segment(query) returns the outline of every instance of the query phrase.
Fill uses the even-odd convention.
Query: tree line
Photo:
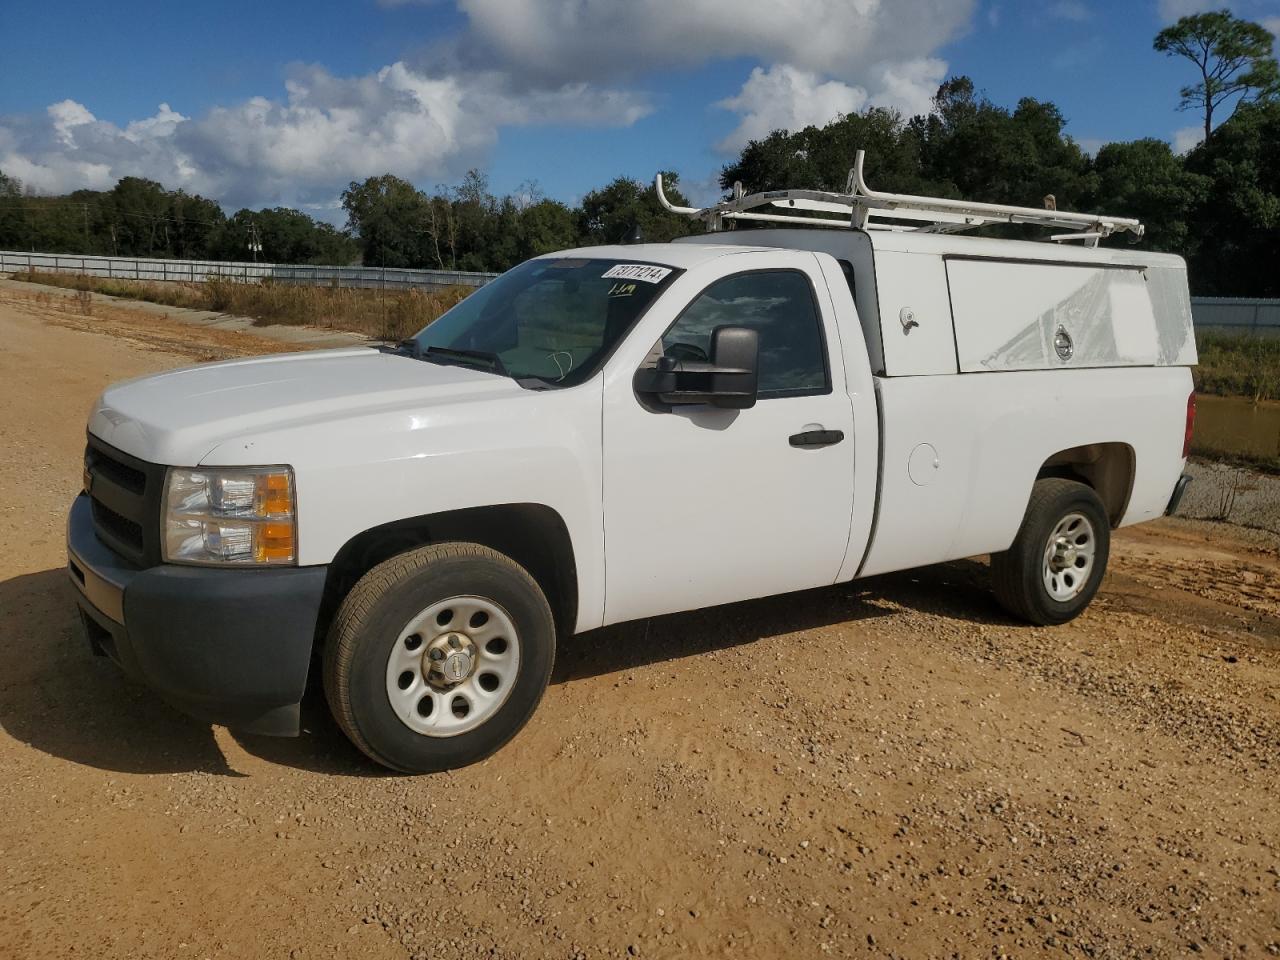
[[[393,267],[425,267],[444,270],[501,271],[539,254],[577,246],[620,242],[636,228],[646,240],[658,242],[695,232],[696,226],[687,219],[667,212],[658,205],[652,187],[622,176],[602,188],[587,193],[576,208],[541,195],[536,186],[527,185],[514,195],[497,197],[490,193],[486,177],[473,169],[457,187],[443,188],[429,195],[390,173],[350,184],[342,196],[350,233],[360,240],[365,264]],[[668,193],[675,203],[688,203],[676,186]],[[671,184],[679,183],[674,172],[664,175]]]
[[[1188,259],[1193,294],[1280,297],[1280,85],[1270,32],[1225,12],[1186,16],[1154,38],[1154,49],[1192,62],[1200,79],[1180,90],[1182,108],[1201,112],[1207,137],[1185,155],[1176,154],[1166,141],[1150,138],[1106,144],[1091,155],[1064,132],[1066,120],[1055,103],[1024,97],[1012,109],[990,102],[965,75],[943,82],[927,115],[908,117],[877,107],[798,131],[778,131],[750,143],[720,172],[720,186],[727,192],[739,181],[750,192],[798,187],[843,191],[854,152],[866,149],[868,178],[876,189],[1040,207],[1051,197],[1057,208],[1138,217],[1148,227],[1142,245]],[[342,231],[293,209],[242,210],[227,218],[215,201],[130,176],[108,191],[79,191],[60,197],[25,196],[19,182],[0,173],[0,248],[58,252],[306,263],[363,263],[376,266],[499,272],[537,254],[582,245],[619,242],[636,228],[647,241],[664,241],[701,230],[700,225],[662,210],[651,186],[624,176],[586,194],[576,207],[545,197],[531,184],[506,197],[493,195],[483,174],[471,170],[460,184],[427,192],[390,173],[351,183],[340,198],[348,220]],[[686,204],[674,173],[663,174],[673,203]],[[1024,236],[1035,228],[1008,228],[993,231]],[[1235,111],[1215,128],[1212,121],[1230,106]]]
[[[351,183],[341,196],[348,223],[343,231],[293,208],[243,209],[228,217],[216,201],[138,177],[125,177],[108,191],[78,190],[62,196],[40,196],[24,192],[21,182],[0,172],[0,249],[49,253],[314,264],[351,264],[472,271],[501,271],[540,253],[590,243],[615,242],[637,224],[649,240],[667,240],[693,231],[691,223],[660,210],[650,188],[624,177],[588,194],[576,208],[545,197],[532,184],[513,196],[493,197],[483,174],[473,169],[457,187],[442,187],[430,195],[390,173]],[[677,189],[671,190],[676,202],[687,202]]]
[[[216,201],[180,190],[168,190],[155,181],[127,176],[107,191],[79,190],[60,196],[38,196],[25,193],[19,180],[0,173],[0,249],[112,256],[245,261],[257,259],[289,263],[344,264],[358,258],[360,246],[356,237],[294,209],[241,210],[228,217]]]
[[[753,191],[801,186],[843,191],[854,151],[860,147],[868,151],[867,177],[873,189],[1039,207],[1050,197],[1058,209],[1092,211],[1139,218],[1147,228],[1141,247],[1180,254],[1188,260],[1192,293],[1202,295],[1280,297],[1280,102],[1274,99],[1242,104],[1208,139],[1181,157],[1163,140],[1150,138],[1104,145],[1092,157],[1063,132],[1064,118],[1054,104],[1025,98],[1009,111],[976,94],[970,79],[958,76],[942,84],[930,115],[905,120],[894,113],[875,109],[794,133],[778,132],[748,145],[722,173],[721,185],[727,189],[737,180]],[[1037,236],[1035,227],[1004,227],[987,231],[1012,236]]]

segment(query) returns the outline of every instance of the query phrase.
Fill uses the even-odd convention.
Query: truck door
[[[662,298],[679,301],[645,318],[607,373],[603,425],[606,568],[606,622],[616,622],[834,583],[846,554],[853,505],[855,428],[830,294],[813,253],[772,250],[724,256],[697,270]],[[658,410],[637,396],[631,383],[636,369],[663,354],[686,359],[705,359],[712,329],[725,324],[755,328],[760,338],[759,399],[753,408],[738,411],[693,404]]]

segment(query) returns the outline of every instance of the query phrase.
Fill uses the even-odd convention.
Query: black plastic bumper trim
[[[1177,482],[1165,512],[1165,516],[1173,516],[1183,497],[1187,488],[1193,479],[1190,475],[1183,474]]]
[[[136,569],[103,545],[95,536],[87,495],[74,502],[68,522],[69,573],[95,649],[104,653],[182,712],[206,721],[256,733],[295,735],[298,731],[298,707],[306,686],[327,566],[246,570],[226,570],[168,565]]]
[[[104,545],[95,535],[91,501],[87,495],[76,497],[68,518],[68,567],[73,583],[83,598],[113,621],[123,622],[124,616],[123,596],[126,585],[138,573],[137,569]],[[73,538],[73,527],[90,533],[87,537],[82,535]]]

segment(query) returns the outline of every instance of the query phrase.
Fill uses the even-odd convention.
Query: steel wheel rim
[[[1079,595],[1088,584],[1094,567],[1097,545],[1096,533],[1090,519],[1081,513],[1075,512],[1065,516],[1058,522],[1046,543],[1042,567],[1042,577],[1044,585],[1051,598],[1059,602],[1069,601]]]
[[[472,596],[459,596],[434,603],[413,617],[399,633],[387,659],[386,689],[390,706],[402,723],[416,733],[433,737],[452,737],[474,730],[493,717],[505,703],[514,688],[520,665],[520,641],[510,615],[494,601]]]

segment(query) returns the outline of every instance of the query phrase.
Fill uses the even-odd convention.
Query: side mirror
[[[711,338],[711,355],[709,361],[680,360],[670,357],[661,357],[656,367],[637,370],[633,383],[636,391],[667,405],[706,404],[729,409],[748,409],[755,405],[758,389],[759,338],[757,331],[747,328],[724,325],[714,328]]]

